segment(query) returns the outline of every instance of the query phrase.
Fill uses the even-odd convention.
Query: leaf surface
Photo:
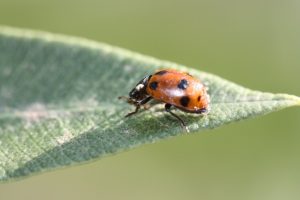
[[[144,144],[179,135],[185,134],[176,120],[163,111],[163,106],[156,106],[129,118],[123,116],[133,110],[133,107],[117,99],[118,96],[125,95],[131,90],[140,79],[158,69],[165,68],[174,68],[189,72],[203,81],[209,88],[211,110],[208,115],[202,116],[175,111],[185,120],[192,133],[221,126],[228,123],[265,114],[288,107],[300,104],[300,98],[291,95],[264,93],[247,89],[211,74],[195,70],[173,63],[156,59],[104,44],[82,39],[32,31],[1,27],[0,32],[0,180],[4,181],[80,163],[100,158],[106,155],[126,150]]]

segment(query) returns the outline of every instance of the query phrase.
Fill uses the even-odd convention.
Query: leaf
[[[272,94],[249,90],[211,74],[190,69],[174,63],[159,60],[115,47],[82,39],[25,30],[2,27],[0,31],[0,153],[0,179],[3,181],[27,176],[36,173],[72,165],[100,158],[106,155],[126,150],[144,144],[179,135],[185,134],[176,120],[163,111],[163,106],[157,106],[129,118],[124,118],[125,114],[135,108],[116,98],[121,95],[127,95],[131,88],[144,76],[152,73],[159,68],[174,68],[186,71],[198,77],[208,85],[211,99],[211,110],[208,115],[200,116],[176,111],[190,127],[191,133],[213,128],[232,122],[264,114],[291,106],[300,105],[299,97],[283,94]]]

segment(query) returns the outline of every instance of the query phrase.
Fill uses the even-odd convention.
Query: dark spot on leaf
[[[195,112],[199,114],[207,113],[208,112],[207,108],[202,108],[198,110]]]
[[[160,71],[154,74],[157,75],[163,75],[167,73],[167,71],[165,70],[161,70],[163,71]]]
[[[180,100],[180,104],[185,107],[187,107],[190,100],[191,99],[187,96],[183,96]]]
[[[200,109],[201,113],[206,113],[207,111],[207,109],[206,108],[202,108]]]
[[[183,78],[177,86],[179,89],[185,90],[188,86],[188,81],[184,79]]]
[[[157,86],[158,86],[158,82],[151,82],[149,85],[149,86],[152,90],[156,90]]]

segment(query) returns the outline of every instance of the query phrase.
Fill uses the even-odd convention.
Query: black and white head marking
[[[129,94],[130,98],[135,100],[138,101],[144,99],[147,95],[146,90],[146,86],[148,82],[149,78],[150,79],[151,76],[152,75],[144,77],[141,81],[137,82],[139,83],[135,86],[136,87],[132,89]]]
[[[139,84],[134,88],[138,91],[142,90],[145,86],[144,84]]]

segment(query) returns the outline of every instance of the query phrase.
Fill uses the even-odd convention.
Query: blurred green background
[[[216,74],[252,89],[277,93],[281,92],[300,95],[299,79],[300,71],[300,0],[277,1],[273,0],[197,0],[133,0],[125,1],[105,0],[72,0],[0,0],[0,24],[78,36],[119,46],[159,58],[173,61]],[[263,117],[226,126],[222,128],[193,135],[179,137],[135,149],[88,164],[41,174],[16,182],[0,185],[0,199],[130,199],[207,199],[280,200],[284,199],[293,200],[300,199],[300,108],[292,108]]]

